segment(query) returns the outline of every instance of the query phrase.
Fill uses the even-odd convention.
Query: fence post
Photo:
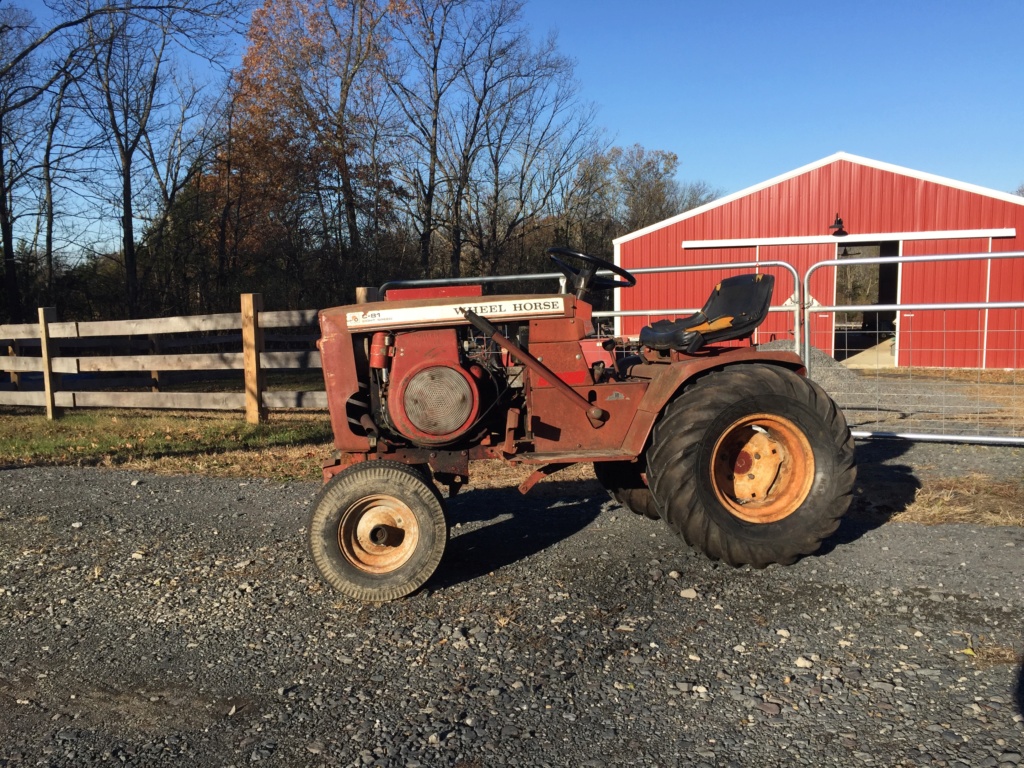
[[[246,422],[252,424],[257,424],[265,421],[266,413],[262,400],[264,385],[264,377],[260,362],[260,357],[264,347],[262,330],[259,325],[259,313],[263,308],[262,294],[241,294],[241,305],[243,352],[245,383]]]
[[[379,290],[377,287],[357,287],[355,290],[355,304],[361,304],[380,301]]]
[[[52,370],[52,351],[48,324],[56,321],[56,309],[52,307],[42,307],[38,309],[39,328],[42,362],[42,373],[44,392],[44,402],[46,410],[46,418],[53,421],[58,414],[55,404],[54,390],[56,382]]]

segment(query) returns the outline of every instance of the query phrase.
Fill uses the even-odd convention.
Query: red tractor
[[[519,487],[524,494],[546,475],[579,462],[592,462],[597,478],[617,500],[636,513],[663,520],[689,545],[731,565],[788,564],[814,551],[837,527],[850,502],[855,473],[853,441],[842,411],[806,373],[797,354],[714,344],[749,337],[768,314],[774,278],[763,273],[723,279],[698,314],[644,327],[632,354],[617,340],[595,338],[590,297],[593,292],[634,286],[636,278],[615,264],[567,249],[553,247],[547,253],[567,278],[570,294],[484,296],[481,286],[456,285],[388,291],[383,301],[328,309],[320,312],[322,364],[337,452],[323,472],[325,484],[313,505],[309,529],[310,554],[325,580],[345,595],[371,602],[393,600],[419,589],[439,566],[449,535],[439,483],[453,496],[468,480],[471,460],[499,459],[536,468]]]

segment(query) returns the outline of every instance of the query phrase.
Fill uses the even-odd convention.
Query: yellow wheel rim
[[[776,522],[787,517],[800,507],[809,494],[815,474],[814,458],[809,442],[801,429],[789,419],[773,414],[760,413],[743,417],[726,429],[715,445],[712,454],[711,479],[716,497],[729,513],[746,522],[760,524]]]

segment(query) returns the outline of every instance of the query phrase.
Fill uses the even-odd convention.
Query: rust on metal
[[[525,495],[539,482],[551,474],[572,465],[572,462],[560,462],[545,465],[534,471],[518,488],[521,494]]]
[[[412,510],[401,500],[386,494],[376,494],[361,498],[344,511],[338,525],[338,543],[343,556],[351,565],[367,573],[380,574],[391,572],[405,564],[416,550],[420,534],[418,522]]]
[[[740,418],[726,429],[713,448],[711,465],[712,485],[719,502],[734,516],[749,523],[764,524],[784,519],[797,510],[807,497],[815,474],[814,458],[807,436],[794,422],[777,414],[759,413]]]

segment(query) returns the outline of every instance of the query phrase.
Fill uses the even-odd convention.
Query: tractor
[[[596,337],[592,308],[597,292],[633,287],[637,279],[618,265],[563,247],[546,251],[565,278],[563,293],[484,296],[482,285],[423,280],[431,286],[388,290],[381,300],[320,311],[322,365],[336,450],[323,469],[324,485],[312,505],[308,532],[311,557],[325,581],[348,597],[369,602],[391,601],[417,591],[439,567],[449,536],[440,484],[451,498],[467,483],[473,460],[496,459],[534,469],[518,488],[523,494],[553,472],[581,462],[592,463],[597,479],[619,503],[638,514],[663,521],[691,547],[732,566],[789,564],[813,552],[835,531],[850,502],[855,475],[853,439],[841,409],[806,373],[798,354],[739,345],[767,316],[774,283],[770,274],[746,274],[721,280],[701,310],[687,317],[655,322],[641,329],[638,341]]]

